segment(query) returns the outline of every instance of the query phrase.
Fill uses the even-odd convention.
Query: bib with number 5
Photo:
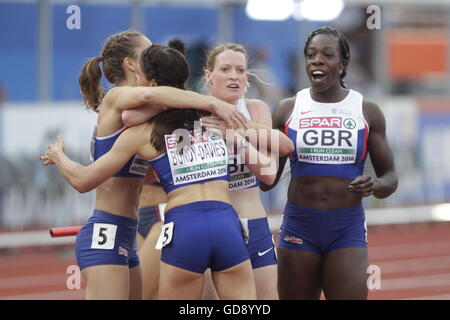
[[[173,234],[174,222],[170,222],[161,226],[162,229],[156,245],[154,249],[161,249],[171,242]]]
[[[115,239],[117,228],[117,226],[112,224],[98,223],[94,223],[93,228],[92,241],[91,248],[96,249],[113,249],[115,244]]]

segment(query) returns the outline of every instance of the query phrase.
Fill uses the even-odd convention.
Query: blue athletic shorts
[[[81,270],[88,267],[99,265],[125,265],[131,268],[138,266],[140,262],[137,253],[136,235],[137,225],[137,220],[105,212],[95,209],[93,214],[79,232],[76,239],[76,255],[77,263]]]
[[[236,212],[230,204],[218,201],[199,201],[180,206],[174,208],[165,213],[165,225],[169,224],[173,221],[173,228],[172,239],[167,245],[162,248],[161,260],[165,263],[190,271],[203,274],[208,267],[213,271],[219,271],[227,269],[239,264],[249,259],[248,251],[246,247],[241,224]]]
[[[287,203],[283,215],[283,220],[280,232],[279,248],[284,248],[309,251],[322,254],[335,250],[345,248],[356,247],[367,248],[366,227],[365,213],[361,204],[353,207],[333,210],[318,210],[302,207]]]
[[[156,206],[152,206],[144,207],[139,209],[138,232],[143,238],[146,238],[150,230],[153,225],[161,220],[159,209],[159,205],[154,205]]]
[[[270,230],[267,217],[262,217],[264,218],[250,219],[248,221],[249,239],[247,245],[248,250],[250,257],[253,269],[267,266],[277,264],[277,260],[275,247],[272,234]]]

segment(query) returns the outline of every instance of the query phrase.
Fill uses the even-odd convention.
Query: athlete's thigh
[[[323,278],[322,278],[324,294],[327,299],[367,299],[368,293],[367,281],[368,253],[367,248],[354,247],[335,250],[324,255],[323,266]]]
[[[213,271],[212,275],[214,284],[221,300],[256,300],[256,291],[255,282],[250,260],[248,259],[245,261],[227,269],[219,271]]]
[[[320,299],[321,290],[322,288],[321,283],[322,259],[319,253],[302,250],[298,250],[282,248],[278,248],[277,252],[278,258],[278,288],[279,298],[284,300],[301,299]]]
[[[140,265],[137,266],[129,269],[129,277],[130,281],[129,290],[129,299],[132,300],[142,300],[143,296],[143,280],[142,276],[141,267]]]
[[[202,300],[219,300],[219,296],[218,295],[212,279],[212,274],[211,269],[208,268],[205,272],[204,275],[204,282],[202,294]]]
[[[118,265],[101,265],[97,266],[88,267],[82,270],[82,275],[86,282],[86,300],[125,300],[129,299],[129,270],[128,266]]]
[[[257,295],[258,300],[278,300],[277,277],[277,265],[269,265],[259,268],[253,269],[255,280]]]
[[[138,232],[136,236],[137,246],[138,250],[140,250],[145,240],[145,239],[142,235],[141,236]]]
[[[204,273],[198,273],[187,270],[165,263],[161,261],[160,266],[159,298],[163,300],[199,300],[201,297],[203,287],[204,277]]]
[[[156,299],[159,285],[159,271],[161,254],[161,250],[155,249],[156,242],[161,232],[161,226],[162,222],[156,222],[152,227],[149,233],[142,243],[138,252],[139,252],[143,282],[143,289],[144,299]]]

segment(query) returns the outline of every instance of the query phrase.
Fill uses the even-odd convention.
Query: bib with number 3
[[[170,222],[161,226],[162,230],[157,242],[155,249],[161,249],[171,242],[172,240],[174,224],[174,222]]]
[[[96,249],[113,249],[115,244],[115,239],[117,228],[117,226],[112,224],[98,223],[94,223],[93,228],[92,241],[91,248]]]

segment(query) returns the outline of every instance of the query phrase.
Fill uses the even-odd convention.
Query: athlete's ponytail
[[[99,57],[95,57],[89,59],[84,65],[81,72],[79,79],[80,90],[83,96],[83,99],[86,106],[96,112],[98,112],[98,107],[106,91],[101,85],[100,82],[102,76],[102,72],[99,64],[103,58]]]

